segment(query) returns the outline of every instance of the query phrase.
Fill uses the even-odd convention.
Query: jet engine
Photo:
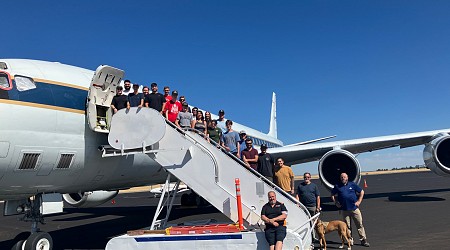
[[[431,169],[437,175],[449,177],[450,175],[450,135],[446,134],[447,135],[439,135],[429,143],[425,147],[423,153],[423,158],[427,168]]]
[[[340,174],[345,172],[348,176],[349,181],[352,181],[358,184],[361,177],[360,166],[359,162],[353,154],[348,151],[339,149],[335,149],[330,151],[323,155],[319,162],[318,169],[319,173],[319,177],[323,184],[330,190],[338,183],[340,182]]]
[[[102,204],[112,199],[117,195],[119,191],[93,191],[89,192],[85,192],[75,193],[64,194],[63,196],[64,200],[72,206],[74,207],[85,208],[94,207]]]

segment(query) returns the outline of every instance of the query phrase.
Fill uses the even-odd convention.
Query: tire
[[[189,202],[188,200],[189,206],[196,206],[197,204],[197,199],[198,195],[194,192],[190,191],[192,192],[189,195]]]
[[[53,246],[53,242],[51,237],[48,233],[44,232],[38,232],[30,235],[25,244],[25,250],[52,250]]]
[[[23,249],[25,240],[19,240],[16,244],[15,243],[11,249],[12,250],[21,250]]]
[[[181,197],[181,202],[180,200],[181,206],[187,206],[189,203],[189,195],[185,193],[185,195],[184,193]]]
[[[199,207],[203,206],[204,202],[203,203],[203,198],[201,196],[197,195],[195,198],[195,204],[198,208]]]

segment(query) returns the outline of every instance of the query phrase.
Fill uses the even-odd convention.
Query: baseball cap
[[[267,148],[267,144],[263,143],[264,144],[261,144],[260,148]]]
[[[221,113],[225,114],[224,110],[222,108],[221,111],[220,109],[218,113],[220,114]]]
[[[188,103],[187,102],[183,102],[182,105],[184,107],[188,107]]]
[[[246,131],[242,130],[238,133],[241,134],[246,134]]]
[[[157,83],[153,82],[152,84],[151,82],[151,87],[153,87],[157,86]]]
[[[178,95],[178,91],[174,90],[173,92],[172,90],[172,95]]]

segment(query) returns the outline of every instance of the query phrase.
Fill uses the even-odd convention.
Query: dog
[[[352,249],[351,248],[351,245],[353,245],[353,238],[351,237],[351,233],[347,226],[345,222],[338,220],[328,222],[324,222],[319,219],[318,219],[316,223],[315,227],[319,240],[320,248],[326,250],[326,243],[325,234],[337,230],[340,238],[341,238],[342,244],[339,248],[343,248],[346,241],[348,246],[348,250]]]

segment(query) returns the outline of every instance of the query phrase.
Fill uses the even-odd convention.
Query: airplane
[[[17,249],[34,249],[41,247],[51,250],[52,238],[48,233],[39,231],[38,224],[42,222],[45,214],[62,211],[62,198],[73,207],[94,207],[113,199],[120,190],[138,186],[151,185],[163,183],[168,174],[161,165],[145,154],[137,154],[112,157],[102,157],[106,145],[115,144],[108,137],[112,115],[110,104],[115,92],[115,87],[123,82],[124,71],[103,65],[93,71],[60,63],[25,59],[0,59],[0,200],[4,200],[4,215],[23,215],[23,220],[32,223],[31,234],[25,242],[19,241],[16,245]],[[338,182],[340,173],[346,172],[350,180],[359,183],[361,176],[361,167],[354,154],[394,147],[404,148],[419,145],[425,145],[423,156],[426,166],[438,175],[450,176],[450,140],[449,129],[331,142],[319,142],[335,136],[325,137],[285,146],[277,137],[276,118],[276,98],[273,94],[270,131],[266,134],[235,122],[232,128],[237,131],[245,130],[256,146],[264,143],[269,145],[268,153],[275,157],[282,157],[287,165],[290,165],[319,160],[318,168],[320,179],[329,190]]]

